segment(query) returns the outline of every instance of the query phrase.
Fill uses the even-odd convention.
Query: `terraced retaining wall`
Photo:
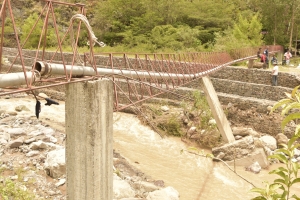
[[[251,83],[262,84],[267,85],[271,85],[271,69],[251,69],[239,67],[227,67],[220,70],[215,73],[210,75],[213,78],[226,79],[236,81]],[[278,77],[278,85],[282,87],[294,88],[300,84],[300,68],[298,76],[296,73],[291,73],[279,72]]]

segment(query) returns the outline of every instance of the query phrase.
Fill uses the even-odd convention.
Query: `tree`
[[[218,51],[228,50],[246,47],[250,47],[259,46],[262,44],[261,34],[261,29],[262,25],[259,20],[257,15],[251,16],[253,17],[249,20],[245,18],[240,15],[237,22],[234,24],[233,28],[229,28],[222,33],[217,33],[216,36],[216,41],[214,49]]]
[[[33,13],[26,19],[24,23],[21,27],[22,34],[21,35],[21,43],[24,44],[25,42],[24,48],[37,48],[40,40],[41,35],[43,35],[43,22],[40,20],[38,20],[38,16],[37,13]],[[48,46],[52,46],[57,45],[57,40],[54,31],[53,27],[49,26],[48,27],[46,38],[46,43]],[[36,27],[34,28],[33,28],[35,23],[36,23]],[[27,37],[28,37],[27,41],[25,41]]]

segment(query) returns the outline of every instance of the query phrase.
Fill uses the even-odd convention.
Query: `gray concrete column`
[[[235,141],[235,139],[233,135],[232,130],[226,117],[222,108],[215,90],[209,78],[210,77],[204,76],[206,77],[201,78],[203,86],[203,90],[205,94],[207,100],[212,112],[213,116],[217,123],[218,128],[221,134],[224,141],[230,143]]]
[[[258,59],[256,58],[252,58],[248,60],[248,68],[253,68],[254,62],[254,61]]]
[[[107,79],[101,80],[73,83],[66,85],[66,101],[65,105],[66,113],[66,156],[67,178],[67,200],[113,200],[113,85],[111,81]]]

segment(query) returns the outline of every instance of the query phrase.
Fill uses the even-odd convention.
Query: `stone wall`
[[[269,70],[259,69],[252,69],[237,67],[226,67],[210,75],[213,78],[225,79],[243,82],[261,84],[267,85],[271,85],[271,73],[269,68]],[[289,73],[279,72],[278,79],[278,86],[284,87],[293,88],[299,85],[300,85],[300,78],[297,74],[293,73]],[[299,73],[300,75],[300,71],[299,69]]]
[[[224,79],[212,79],[212,82],[216,91],[219,92],[232,94],[247,97],[252,97],[260,99],[266,99],[275,101],[279,101],[281,99],[286,98],[285,93],[286,92],[291,93],[292,89],[284,87],[280,87],[280,86],[275,87],[268,85],[259,84],[253,83],[249,83]]]

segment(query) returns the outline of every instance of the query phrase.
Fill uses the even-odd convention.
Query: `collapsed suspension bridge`
[[[206,52],[163,54],[95,53],[93,47],[95,43],[103,47],[104,43],[98,42],[85,15],[84,5],[67,3],[49,0],[45,0],[45,5],[32,29],[21,45],[19,39],[18,32],[15,22],[10,0],[3,0],[0,14],[2,23],[0,53],[0,57],[8,57],[10,62],[0,63],[0,96],[24,92],[31,92],[39,103],[34,91],[41,89],[66,85],[66,125],[66,132],[67,138],[66,142],[67,186],[67,200],[74,200],[92,199],[97,200],[103,199],[112,200],[112,154],[113,150],[112,143],[112,112],[121,110],[167,92],[180,96],[180,99],[186,98],[176,93],[175,89],[198,79],[202,80],[205,86],[204,91],[207,97],[213,114],[225,142],[234,142],[234,138],[226,118],[218,101],[213,87],[209,80],[208,76],[212,73],[234,63],[255,58],[258,47],[232,50],[228,52]],[[69,28],[61,34],[59,30],[54,11],[54,6],[70,6],[78,8],[78,13],[71,18]],[[17,49],[3,48],[5,21],[7,12],[12,22]],[[44,22],[36,51],[22,49],[30,37],[36,37],[31,34],[40,20]],[[88,42],[90,49],[89,53],[79,54],[77,49],[81,30],[84,24],[88,34]],[[52,52],[47,51],[47,32],[49,28],[49,22],[54,30],[57,43],[57,50]],[[269,46],[269,53],[282,52],[283,48],[279,46]],[[72,45],[73,53],[63,53],[63,47]],[[85,85],[79,85],[83,82],[89,84],[87,91]],[[76,32],[72,29],[76,25]]]

